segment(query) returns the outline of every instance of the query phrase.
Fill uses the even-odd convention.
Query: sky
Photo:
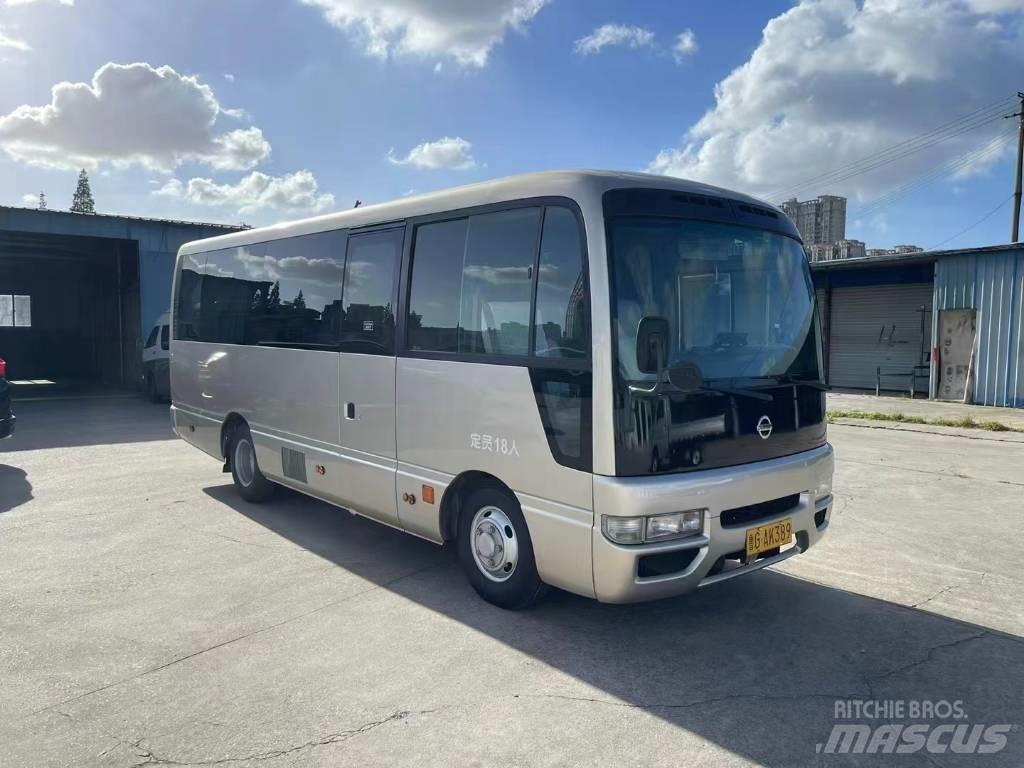
[[[51,209],[68,209],[80,168],[89,171],[97,212],[260,225],[523,172],[560,168],[605,168],[669,174],[735,189],[773,201],[835,193],[849,197],[847,235],[880,249],[906,243],[953,248],[1008,241],[1015,155],[1015,93],[1024,87],[1024,0],[710,0],[0,0],[0,204],[34,207],[42,191]]]

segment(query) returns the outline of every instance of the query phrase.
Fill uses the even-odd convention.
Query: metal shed
[[[184,242],[237,231],[239,227],[107,215],[35,210],[0,206],[0,356],[6,358],[11,379],[52,381],[62,386],[135,385],[140,381],[142,340],[158,316],[168,309],[176,252]]]
[[[936,398],[941,377],[945,375],[939,328],[946,310],[971,310],[973,349],[968,367],[968,400],[976,404],[1024,408],[1024,243],[967,249],[900,254],[816,263],[812,267],[824,335],[827,381],[836,388],[874,389],[879,383],[882,390],[907,391],[910,371],[916,365],[922,378],[917,389]]]

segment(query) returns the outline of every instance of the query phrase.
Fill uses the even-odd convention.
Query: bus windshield
[[[667,365],[693,363],[707,382],[769,378],[819,380],[821,369],[814,311],[814,294],[805,253],[798,241],[778,233],[722,223],[650,217],[613,217],[609,228],[613,268],[613,308],[617,338],[617,374],[627,382],[652,382],[658,374],[639,371],[636,350],[638,324],[645,317],[664,318],[670,331]]]

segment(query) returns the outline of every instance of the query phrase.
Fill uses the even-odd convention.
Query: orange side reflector
[[[424,502],[430,504],[434,504],[434,487],[424,484],[421,490],[421,497]]]

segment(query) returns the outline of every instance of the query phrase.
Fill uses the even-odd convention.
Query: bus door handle
[[[356,416],[355,404],[351,402],[347,402],[345,405],[345,418],[348,420],[354,420]]]

